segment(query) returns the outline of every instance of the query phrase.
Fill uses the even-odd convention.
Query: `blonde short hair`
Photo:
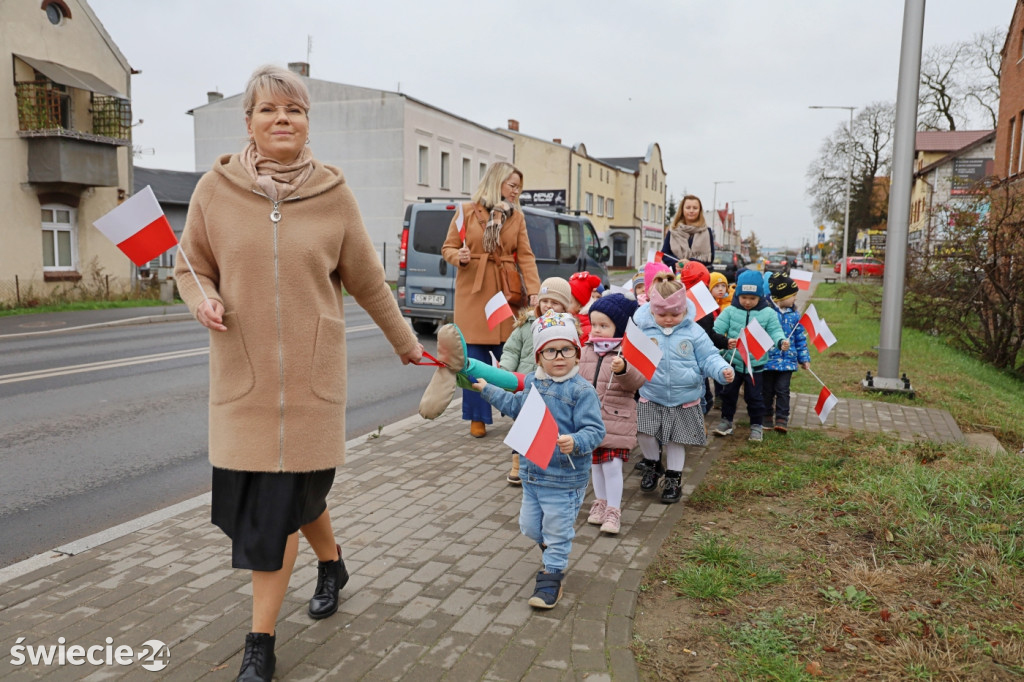
[[[662,271],[655,275],[652,282],[651,288],[659,293],[663,298],[667,298],[684,287],[683,283],[672,272]]]
[[[488,209],[492,208],[498,203],[503,200],[501,192],[501,185],[513,174],[517,174],[523,183],[523,172],[508,162],[495,162],[489,166],[476,191],[472,196],[472,201],[481,205]],[[519,208],[518,196],[514,203],[515,207]]]
[[[272,98],[280,98],[288,100],[302,107],[308,116],[310,106],[310,98],[308,90],[305,84],[299,76],[291,71],[275,65],[264,65],[255,70],[248,81],[244,94],[243,107],[246,117],[251,116],[256,103],[256,97],[262,94]]]

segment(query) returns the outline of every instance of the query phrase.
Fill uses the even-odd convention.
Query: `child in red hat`
[[[591,331],[591,325],[589,317],[589,308],[594,290],[602,285],[601,278],[586,271],[582,271],[573,274],[569,279],[570,288],[574,299],[578,303],[577,316],[582,332],[580,336],[581,343],[586,343]]]

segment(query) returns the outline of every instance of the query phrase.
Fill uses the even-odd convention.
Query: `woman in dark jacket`
[[[686,195],[680,204],[662,245],[663,262],[672,267],[679,263],[677,270],[681,269],[686,262],[692,260],[698,261],[710,270],[714,259],[714,236],[712,228],[707,226],[703,213],[702,203],[698,197],[693,195]]]

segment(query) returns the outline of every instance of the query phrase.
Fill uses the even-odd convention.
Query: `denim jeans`
[[[487,425],[492,424],[492,406],[484,400],[479,392],[471,389],[463,389],[462,418],[467,421],[479,421]],[[480,361],[490,366],[492,362],[489,352],[493,352],[495,356],[500,359],[502,352],[503,344],[494,345],[472,344],[467,344],[467,356]],[[471,381],[476,379],[470,376]]]
[[[790,387],[793,371],[783,371],[765,370],[762,374],[764,378],[762,389],[762,395],[765,406],[765,414],[770,419],[774,418],[788,424],[788,420],[790,412]]]
[[[582,505],[586,490],[586,484],[581,488],[557,488],[532,484],[524,480],[522,487],[523,496],[520,514],[520,528],[522,533],[536,543],[546,545],[543,551],[543,564],[547,572],[564,571],[567,567],[575,531],[574,525]]]
[[[721,414],[723,419],[731,422],[735,416],[740,390],[742,388],[751,425],[761,425],[764,413],[764,403],[762,398],[763,372],[757,371],[752,375],[736,372],[734,380],[724,388]]]

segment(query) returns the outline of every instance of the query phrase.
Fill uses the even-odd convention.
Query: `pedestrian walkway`
[[[470,437],[457,402],[432,423],[415,416],[348,443],[348,457],[328,501],[351,577],[338,614],[321,621],[310,620],[305,611],[316,580],[316,559],[304,542],[277,630],[277,678],[283,680],[637,680],[639,674],[630,647],[637,596],[645,571],[685,510],[684,504],[662,505],[658,496],[641,494],[635,474],[625,481],[621,534],[607,537],[585,522],[591,496],[583,506],[561,603],[550,611],[534,611],[527,604],[540,563],[540,551],[518,531],[519,490],[505,483],[509,449],[501,443],[512,421],[499,418],[484,440]],[[208,495],[160,515],[73,544],[0,571],[0,679],[119,679],[230,680],[236,675],[250,616],[249,572],[231,570],[229,541],[209,521]],[[840,400],[825,428],[893,433],[902,438],[963,440],[963,435],[945,411],[862,400]],[[130,665],[16,665],[12,647],[130,646],[138,653],[150,639],[165,643],[170,649],[169,665],[154,675],[138,661]],[[707,448],[688,448],[684,495],[691,495],[728,439],[711,439]],[[822,428],[813,409],[816,395],[796,395],[791,420],[793,428]]]

